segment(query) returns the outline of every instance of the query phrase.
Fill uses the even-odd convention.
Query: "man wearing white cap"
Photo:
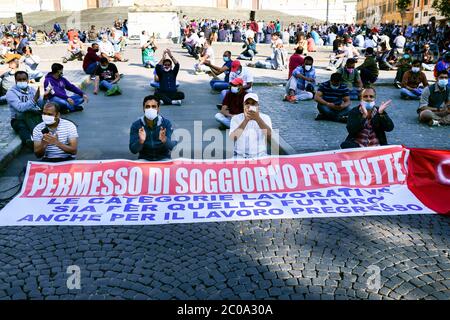
[[[271,118],[265,114],[259,112],[259,99],[257,94],[253,93],[247,93],[244,98],[244,112],[232,117],[230,127],[230,137],[234,142],[234,158],[254,158],[268,155],[267,154],[267,141],[270,141],[272,132],[272,125]]]

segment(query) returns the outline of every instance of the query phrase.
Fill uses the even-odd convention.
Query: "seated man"
[[[214,64],[215,62],[215,56],[214,51],[211,45],[211,41],[210,40],[206,40],[199,60],[198,63],[194,64],[194,70],[196,74],[200,74],[211,71],[210,67],[209,67],[204,63],[208,62]]]
[[[157,62],[155,58],[155,52],[157,49],[157,47],[155,43],[155,37],[153,36],[149,38],[146,32],[147,31],[143,31],[141,37],[140,42],[142,61],[144,67],[149,68],[155,68]]]
[[[150,82],[150,86],[156,89],[159,89],[160,85],[158,76],[156,72],[156,68],[153,72],[153,80]],[[177,80],[176,82],[176,86],[178,89],[179,85],[179,83]]]
[[[60,162],[74,160],[77,153],[78,135],[76,126],[70,121],[63,119],[61,119],[58,105],[54,103],[49,102],[44,105],[42,116],[42,122],[35,127],[33,131],[34,151],[35,155],[43,161],[46,162]]]
[[[74,35],[73,39],[69,41],[69,43],[67,49],[67,53],[64,58],[63,61],[64,62],[75,59],[82,60],[84,55],[83,44],[78,37],[78,35]]]
[[[98,43],[93,43],[91,47],[88,48],[86,56],[84,57],[83,64],[83,69],[86,74],[93,75],[100,61],[99,51],[99,47]]]
[[[419,85],[422,84],[424,88],[428,86],[428,82],[425,73],[421,69],[421,63],[418,59],[412,62],[412,68],[404,74],[402,81],[402,88],[400,91],[400,98],[407,100],[419,100],[423,90],[423,88]]]
[[[230,128],[231,118],[235,115],[243,113],[244,96],[247,94],[243,88],[243,80],[240,78],[236,78],[229,84],[231,85],[230,90],[226,95],[222,103],[220,112],[215,115],[215,119],[222,125],[227,128]]]
[[[144,159],[150,161],[156,161],[171,160],[171,152],[176,144],[171,138],[173,130],[171,122],[160,115],[160,107],[159,98],[153,95],[151,95],[144,98],[143,103],[143,111],[144,115],[132,124],[130,131],[130,136],[129,149],[134,154],[139,153],[139,159]]]
[[[20,62],[22,62],[25,67],[25,71],[28,73],[29,77],[31,83],[37,82],[41,81],[40,80],[44,75],[44,73],[38,70],[38,66],[40,62],[40,58],[38,56],[34,55],[30,46],[26,46],[24,49],[24,55],[21,57]]]
[[[198,58],[197,47],[198,44],[200,40],[198,35],[197,34],[193,29],[189,29],[188,34],[187,32],[187,37],[183,43],[183,48],[186,48],[189,54],[193,56],[193,57],[197,59]]]
[[[427,43],[425,43],[423,48],[422,59],[422,68],[425,70],[429,71],[433,71],[435,66],[435,61],[434,54],[430,49],[430,45]]]
[[[114,63],[110,63],[106,58],[102,57],[99,64],[94,72],[96,77],[95,82],[93,94],[98,94],[98,90],[99,88],[106,91],[105,95],[110,96],[122,93],[120,87],[117,85],[120,80],[120,75],[116,66]]]
[[[302,66],[304,63],[304,59],[302,56],[303,52],[303,48],[302,47],[298,47],[295,49],[295,53],[290,57],[289,62],[289,68],[288,79],[290,79],[292,75],[292,73],[298,66]]]
[[[231,69],[232,62],[231,57],[231,51],[225,51],[223,55],[223,59],[224,63],[222,67],[216,66],[207,61],[203,64],[211,69],[211,75],[216,78],[210,81],[211,90],[220,91],[228,89],[229,85],[229,80]],[[224,80],[220,80],[217,76],[223,73],[224,75]]]
[[[237,59],[244,60],[253,60],[254,56],[257,54],[256,47],[256,43],[253,38],[254,37],[248,37],[244,45],[243,46],[245,49],[238,57]]]
[[[8,90],[6,97],[7,103],[8,103],[11,115],[11,126],[19,136],[23,144],[31,148],[33,145],[31,138],[31,134],[35,126],[39,123],[39,119],[41,114],[41,108],[44,104],[43,100],[40,96],[40,89],[35,89],[29,86],[28,74],[24,71],[17,71],[14,75],[16,84]]]
[[[395,56],[392,49],[387,48],[387,44],[383,41],[380,45],[380,49],[378,53],[377,58],[379,69],[380,70],[385,70],[389,71],[391,70],[395,70],[396,57]]]
[[[410,54],[406,53],[398,60],[396,67],[397,67],[397,69],[396,76],[394,81],[394,85],[397,89],[401,89],[401,84],[403,77],[404,74],[411,69],[412,60]]]
[[[361,79],[364,85],[366,86],[375,83],[378,78],[379,71],[378,66],[376,60],[374,56],[374,51],[372,47],[370,47],[366,49],[365,54],[366,57],[364,63],[357,67],[357,69],[360,73]]]
[[[431,126],[446,125],[450,125],[450,89],[448,83],[448,73],[445,69],[437,73],[438,74],[436,83],[425,88],[422,93],[420,100],[420,105],[417,111],[419,115],[419,122],[426,123]]]
[[[437,73],[441,71],[447,71],[449,76],[450,76],[450,52],[446,52],[443,57],[436,65],[434,70],[436,77],[437,75]]]
[[[363,86],[359,72],[356,68],[355,70],[356,59],[351,58],[346,61],[346,64],[344,68],[340,68],[336,71],[341,74],[344,82],[349,89],[350,99],[353,100],[359,100],[359,96]]]
[[[102,40],[99,44],[99,48],[100,50],[101,56],[106,58],[110,61],[117,61],[126,62],[129,60],[124,58],[120,52],[116,52],[116,51],[112,43],[108,40],[108,36],[105,34],[102,35]]]
[[[286,70],[288,62],[287,53],[284,47],[283,42],[280,38],[278,33],[272,33],[272,52],[271,56],[264,61],[258,61],[254,64],[249,62],[248,67],[253,67],[266,69],[279,70]]]
[[[347,87],[343,82],[342,75],[339,73],[333,73],[329,81],[322,83],[316,93],[314,98],[318,103],[317,107],[319,111],[319,113],[315,120],[327,120],[346,123],[347,121],[347,115],[350,110],[350,102],[349,91]]]
[[[155,92],[155,96],[159,99],[157,101],[162,100],[165,105],[181,105],[181,100],[183,100],[185,96],[183,92],[177,91],[176,79],[179,71],[180,65],[176,59],[173,56],[170,49],[166,49],[163,54],[162,58],[156,66],[156,71],[159,81],[159,88]],[[174,64],[174,66],[172,70],[172,60]]]
[[[268,115],[264,114],[259,111],[259,99],[257,95],[253,93],[247,93],[244,98],[244,104],[243,113],[241,113],[232,117],[230,125],[230,137],[234,142],[234,158],[253,158],[265,156],[267,155],[267,141],[271,142],[272,130],[272,123],[271,119]]]
[[[313,99],[315,91],[314,86],[316,82],[316,76],[315,69],[313,66],[314,59],[310,56],[307,56],[304,60],[304,66],[298,66],[293,72],[292,76],[288,82],[286,86],[286,95],[284,101],[294,102]]]
[[[88,99],[86,94],[76,86],[71,83],[65,78],[63,76],[63,65],[58,63],[54,63],[51,67],[52,71],[47,74],[45,78],[44,84],[44,88],[46,92],[45,98],[50,101],[56,103],[59,107],[61,112],[74,112],[83,110],[82,103],[86,101],[87,103]],[[75,94],[69,97],[66,92],[67,90]]]
[[[243,68],[239,60],[234,60],[231,65],[230,79],[229,77],[230,82],[237,78],[241,78],[243,81],[243,89],[248,93],[252,92],[252,88],[254,79],[252,74],[248,68]],[[224,99],[226,94],[229,90],[224,90],[221,92],[222,100]]]
[[[382,103],[379,107],[375,106],[376,93],[374,88],[366,88],[361,91],[362,100],[359,105],[352,109],[348,114],[347,130],[349,134],[344,142],[341,144],[341,148],[354,148],[379,146],[388,145],[385,132],[391,132],[394,128],[394,124],[388,115],[385,110],[391,102],[391,100]]]
[[[7,71],[0,75],[0,102],[3,104],[7,103],[6,102],[6,96],[5,96],[8,90],[13,87],[16,83],[15,77],[15,73],[19,70],[20,64],[19,59],[18,59],[14,56],[10,56],[5,60],[7,64],[8,62],[8,67]]]

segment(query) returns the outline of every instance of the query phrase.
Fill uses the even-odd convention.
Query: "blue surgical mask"
[[[223,57],[223,61],[226,62],[230,61],[230,58],[228,57]]]
[[[447,86],[448,84],[448,79],[439,79],[438,82],[439,87],[441,87],[442,88]]]
[[[28,82],[17,82],[17,87],[22,90],[26,90],[28,87]]]
[[[375,101],[370,102],[362,101],[361,100],[361,105],[365,107],[367,111],[368,110],[372,110],[375,105]]]

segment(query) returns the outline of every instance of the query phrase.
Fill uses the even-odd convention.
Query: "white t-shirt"
[[[52,134],[56,133],[60,142],[67,145],[69,144],[69,139],[79,138],[76,127],[73,123],[69,121],[61,118],[55,132],[51,132]],[[65,152],[57,146],[49,144],[45,151],[44,157],[51,158],[59,158],[76,157],[73,155]],[[35,127],[33,131],[33,141],[42,141],[43,137],[42,131],[46,126],[44,122],[42,122]]]
[[[368,38],[368,39],[365,40],[364,44],[364,48],[366,48],[366,49],[370,47],[374,48],[375,46],[376,48],[376,42],[375,44],[374,40]]]
[[[246,38],[254,38],[255,34],[253,30],[249,29],[247,30],[246,30],[245,34]]]
[[[206,49],[206,54],[208,57],[208,59],[213,65],[215,61],[215,56],[213,48],[210,45],[210,47]]]
[[[254,81],[253,75],[251,73],[248,69],[243,67],[241,72],[238,76],[235,72],[230,72],[229,82],[230,80],[230,82],[237,78],[241,78],[243,80],[244,84],[243,83],[244,86],[248,84],[249,83],[253,83]],[[245,91],[250,92],[252,91],[252,88],[250,88]]]
[[[234,147],[234,155],[240,158],[251,158],[263,156],[267,155],[267,141],[263,131],[255,120],[250,120],[241,135],[235,142]],[[240,125],[244,121],[245,117],[244,113],[232,116],[230,126],[230,134],[234,132]],[[260,116],[267,126],[272,129],[272,124],[271,119],[267,114],[260,113]]]
[[[115,36],[114,35],[114,40],[116,43],[119,42],[121,37],[123,37],[123,32],[120,30],[115,30],[114,34]]]
[[[398,48],[404,48],[406,42],[406,38],[402,35],[400,35],[396,37],[393,42],[394,42],[395,46]]]
[[[106,42],[101,41],[99,44],[99,49],[100,53],[103,53],[110,57],[112,57],[113,56],[115,52],[114,47],[110,41],[106,41]]]
[[[199,36],[195,32],[190,35],[192,36],[189,36],[186,40],[186,42],[192,46],[195,46],[199,41]]]

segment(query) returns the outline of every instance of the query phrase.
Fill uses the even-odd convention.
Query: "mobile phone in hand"
[[[48,134],[50,132],[48,128],[49,127],[45,127],[45,128],[41,130],[42,134]]]

